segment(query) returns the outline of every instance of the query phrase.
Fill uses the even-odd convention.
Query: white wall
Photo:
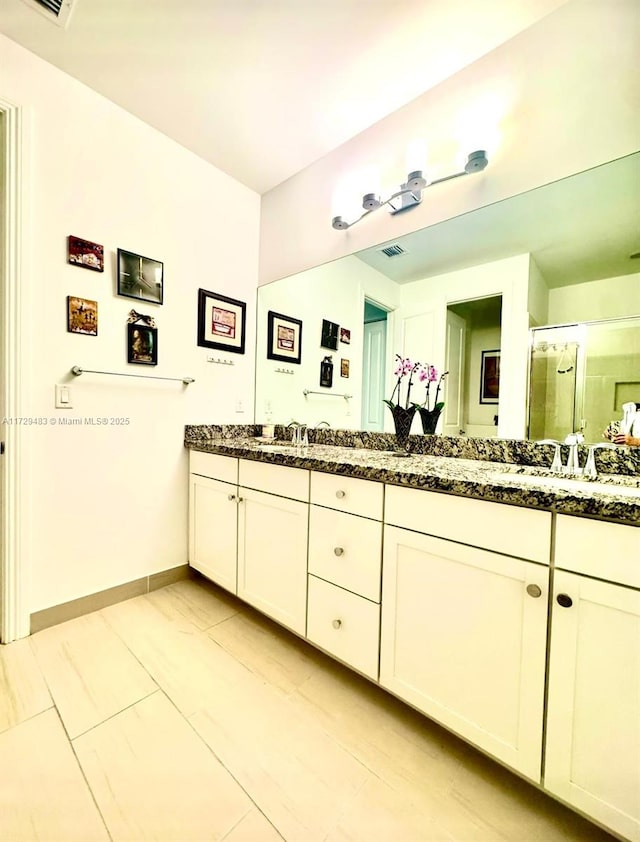
[[[578,321],[587,321],[640,315],[640,272],[629,275],[605,279],[584,283],[579,285],[552,289],[549,292],[549,307],[547,324],[560,324]]]
[[[47,426],[34,426],[25,432],[31,465],[30,500],[33,531],[30,567],[31,612],[187,562],[187,456],[182,444],[185,423],[252,421],[259,206],[260,197],[172,141],[9,40],[0,36],[0,96],[25,109],[30,152],[26,165],[32,190],[27,200],[31,219],[24,240],[30,244],[30,273],[20,281],[30,289],[31,307],[24,321],[31,348],[31,362],[21,360],[22,375],[30,384],[28,415],[52,420]],[[247,301],[247,353],[243,356],[213,352],[233,359],[234,365],[226,367],[206,363],[207,350],[196,346],[197,292],[199,287]],[[165,303],[161,306],[115,296],[115,251],[118,246],[165,262]],[[159,364],[152,370],[126,364],[125,323],[130,308],[155,316],[159,330]],[[66,332],[66,295],[98,300],[99,326],[97,338]],[[101,274],[66,264],[66,244],[69,233],[105,245],[105,272]],[[189,388],[178,384],[85,374],[71,381],[68,371],[75,363],[85,368],[173,377],[187,375],[197,379]],[[129,418],[127,426],[53,426],[62,418]],[[73,410],[54,410],[54,384],[71,382]],[[235,414],[236,400],[243,400],[244,414]]]
[[[315,268],[294,277],[281,280],[259,288],[257,340],[256,422],[264,423],[270,411],[273,423],[288,423],[292,420],[313,425],[325,420],[339,429],[361,429],[361,417],[363,346],[363,309],[365,296],[393,308],[400,297],[397,285],[355,257],[351,257]],[[267,359],[267,315],[269,310],[302,320],[302,356],[300,365]],[[350,344],[339,342],[335,351],[320,347],[321,327],[324,318],[350,330]],[[334,365],[333,384],[330,389],[319,386],[321,359],[331,355]],[[340,359],[348,359],[350,364],[349,378],[342,378],[340,370]],[[303,389],[323,393],[305,397]],[[335,396],[346,393],[353,396],[347,401]],[[282,368],[294,374],[283,373]]]
[[[640,17],[637,0],[571,0],[527,30],[367,130],[262,197],[260,284],[283,277],[394,238],[636,151],[640,134],[640,77],[637,72],[637,46],[640,41]],[[379,171],[381,191],[396,187],[406,176],[405,152],[408,144],[419,137],[427,141],[432,166],[446,174],[457,169],[459,152],[488,147],[491,162],[484,173],[428,188],[423,203],[411,211],[392,217],[380,210],[346,232],[332,230],[331,218],[344,209],[334,203],[334,195],[341,182],[367,168]],[[349,190],[355,200],[371,190],[371,175]],[[389,60],[411,60],[406,55]]]

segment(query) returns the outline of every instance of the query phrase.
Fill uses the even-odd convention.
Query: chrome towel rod
[[[311,394],[321,395],[325,396],[334,397],[340,397],[348,400],[353,397],[352,395],[332,392],[323,392],[304,389],[303,392],[304,396],[306,397]]]
[[[76,376],[80,376],[84,373],[92,373],[113,376],[131,377],[143,379],[152,379],[176,382],[182,382],[185,386],[196,381],[193,378],[187,377],[180,378],[164,377],[149,375],[105,371],[84,369],[76,365],[71,368],[71,373]]]

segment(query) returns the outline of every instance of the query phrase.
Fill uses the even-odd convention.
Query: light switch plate
[[[64,384],[56,384],[55,389],[55,407],[59,409],[69,409],[73,408],[71,392],[71,387]]]

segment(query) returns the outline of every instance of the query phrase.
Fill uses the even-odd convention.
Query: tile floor
[[[217,839],[229,842],[408,842],[464,840],[470,842],[609,842],[612,838],[360,677],[315,650],[204,580],[186,580],[40,632],[0,650],[0,842],[88,842],[92,840],[194,842]]]

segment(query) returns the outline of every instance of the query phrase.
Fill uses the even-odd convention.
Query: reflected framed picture
[[[346,344],[350,344],[351,338],[351,332],[348,328],[340,327],[340,342]]]
[[[340,367],[340,371],[341,377],[346,378],[350,377],[350,360],[342,358],[340,362],[341,363]]]
[[[163,304],[163,263],[159,261],[120,249],[117,249],[117,294],[123,296],[158,304]]]
[[[217,293],[199,289],[198,294],[198,322],[197,345],[240,354],[245,354],[246,310],[246,303]]]
[[[339,324],[323,319],[322,323],[321,342],[321,347],[333,350],[337,350],[338,344],[338,338]]]
[[[273,311],[268,311],[267,358],[297,364],[301,364],[301,353],[302,321]]]
[[[129,363],[156,366],[158,358],[158,332],[157,328],[135,323],[131,323],[127,325],[127,362]]]
[[[104,246],[77,237],[69,234],[68,239],[68,263],[74,265],[100,272],[104,272]]]
[[[500,350],[488,350],[481,352],[480,403],[481,404],[498,404],[499,400],[500,366]]]

